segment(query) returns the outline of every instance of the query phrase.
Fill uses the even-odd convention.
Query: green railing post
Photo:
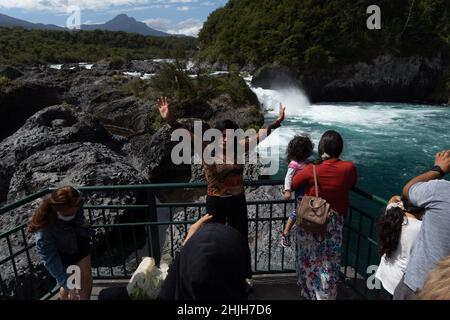
[[[154,258],[157,264],[159,264],[161,257],[161,252],[159,234],[159,226],[156,224],[150,226],[149,230],[151,234],[146,236],[151,237],[151,249],[153,254],[153,258]],[[153,222],[157,223],[158,219],[156,203],[156,197],[155,192],[150,190],[151,191],[147,191],[147,211],[146,218],[149,222]]]
[[[161,259],[161,250],[160,229],[167,226],[170,233],[169,245],[173,256],[175,247],[174,231],[175,226],[181,229],[195,221],[187,221],[188,217],[179,221],[173,221],[173,212],[179,208],[184,208],[185,214],[188,207],[198,207],[200,211],[206,204],[202,202],[179,202],[157,203],[156,194],[164,190],[177,190],[206,188],[206,183],[176,183],[172,184],[125,185],[117,186],[92,186],[80,187],[81,191],[96,192],[136,192],[138,196],[135,204],[127,205],[111,205],[85,206],[92,220],[92,210],[101,210],[102,214],[106,209],[121,210],[131,210],[131,221],[118,222],[112,223],[103,219],[104,224],[96,223],[91,228],[118,230],[119,246],[116,250],[128,250],[127,246],[123,246],[122,231],[131,230],[133,238],[129,246],[134,248],[136,260],[148,253],[138,252],[144,243],[136,241],[135,229],[145,228],[146,246],[151,256],[159,263]],[[281,247],[281,269],[274,270],[271,262],[273,245],[271,235],[273,222],[279,221],[284,222],[287,218],[287,202],[281,199],[275,200],[256,200],[248,201],[246,205],[255,206],[255,217],[249,218],[249,226],[253,222],[255,226],[254,257],[254,268],[256,274],[267,273],[284,273],[295,271],[285,267],[285,251]],[[359,209],[352,205],[346,225],[346,236],[344,251],[344,271],[341,278],[346,279],[350,277],[348,269],[353,267],[355,271],[353,278],[358,276],[359,267],[366,268],[371,261],[373,249],[371,245],[378,245],[374,237],[377,214],[370,214],[365,207]],[[29,270],[33,270],[31,258],[27,251],[33,248],[34,244],[27,245],[25,234],[26,223],[0,233],[0,240],[5,246],[7,251],[0,259],[0,267],[11,264],[13,277],[17,278],[19,270],[15,264],[20,259],[27,262]],[[98,267],[96,279],[127,279],[134,270],[126,265],[128,261],[126,257],[123,261],[117,261],[117,265],[104,265],[112,270],[108,276],[101,276]],[[0,215],[18,208],[51,192],[54,188],[48,188],[18,201],[0,208]],[[383,199],[355,187],[352,192],[373,203],[384,207],[387,202]],[[268,247],[261,247],[258,238],[260,228],[259,224],[264,225],[269,222],[269,240]],[[245,187],[274,186],[283,185],[283,180],[269,181],[245,181]],[[268,270],[258,270],[258,260],[261,250],[267,251],[269,258]],[[372,298],[372,294],[366,290],[361,290],[351,281],[346,283],[363,298]],[[158,208],[165,208],[169,210],[170,217],[169,221],[158,221]],[[4,283],[6,274],[1,273],[0,278],[0,299],[4,298],[8,293]],[[13,252],[11,239],[21,235],[23,239],[23,245]],[[279,204],[284,206],[283,215],[274,217],[273,204]],[[113,267],[123,265],[124,274],[112,274]],[[369,246],[360,255],[361,241],[367,241]],[[50,298],[56,290],[51,290],[42,298]],[[269,211],[267,215],[263,209],[270,205]],[[362,223],[363,218],[368,219],[369,223]],[[32,284],[38,290],[39,284]],[[354,241],[356,252],[352,245]],[[352,224],[353,219],[358,223]],[[113,254],[109,249],[108,254]]]

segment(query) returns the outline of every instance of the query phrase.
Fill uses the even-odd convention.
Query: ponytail
[[[388,259],[391,258],[398,246],[401,238],[402,226],[404,222],[405,216],[405,212],[399,207],[395,207],[387,210],[385,215],[380,219],[379,226],[379,231],[378,252],[381,257],[385,254]]]
[[[28,232],[35,233],[40,230],[46,228],[55,222],[57,218],[57,211],[62,210],[73,207],[77,202],[80,198],[81,195],[80,192],[72,187],[63,187],[54,191],[51,195],[44,199],[41,204],[34,213],[28,225]]]
[[[52,207],[52,202],[51,195],[45,199],[32,216],[31,220],[28,225],[28,233],[34,233],[49,226],[56,220],[57,216],[55,212]]]

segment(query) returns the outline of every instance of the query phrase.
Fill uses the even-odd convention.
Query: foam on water
[[[287,163],[285,154],[288,143],[297,134],[310,134],[316,149],[321,136],[326,130],[337,130],[344,137],[345,145],[342,158],[353,161],[357,165],[359,179],[358,186],[368,191],[386,198],[399,192],[408,180],[431,166],[436,152],[449,148],[450,134],[450,108],[437,106],[390,103],[343,103],[311,104],[301,89],[295,88],[284,88],[280,90],[271,90],[250,87],[252,78],[247,76],[244,79],[258,98],[266,113],[267,122],[272,121],[277,115],[280,102],[286,106],[286,119],[281,128],[276,131],[258,146],[262,156],[270,154],[270,157],[279,157],[281,166],[279,173],[275,178],[283,178]]]
[[[57,70],[61,70],[63,66],[62,64],[53,64],[49,66],[49,68]]]
[[[278,107],[281,102],[286,108],[286,115],[294,120],[327,125],[350,125],[358,127],[368,127],[383,126],[395,123],[400,123],[411,119],[411,114],[414,109],[414,116],[419,119],[434,114],[440,110],[435,108],[425,107],[421,109],[417,106],[413,108],[395,108],[391,105],[387,104],[352,103],[346,104],[311,104],[309,100],[302,90],[298,88],[287,88],[279,90],[271,90],[259,88],[251,88],[258,98],[262,106],[270,116],[278,114]]]

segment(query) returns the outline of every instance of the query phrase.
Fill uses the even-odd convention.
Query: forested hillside
[[[450,4],[448,0],[380,0],[375,3],[381,7],[382,23],[382,30],[369,30],[366,25],[368,15],[365,10],[375,2],[367,0],[230,0],[225,7],[217,10],[211,14],[199,36],[203,56],[212,61],[220,60],[226,63],[237,63],[241,65],[252,64],[259,66],[269,63],[277,62],[301,70],[305,68],[324,68],[338,64],[343,64],[357,60],[366,61],[382,54],[405,55],[416,54],[430,56],[440,52],[449,52],[450,42]]]
[[[129,60],[130,59],[171,58],[190,54],[191,51],[196,50],[196,39],[185,37],[154,37],[122,32],[98,31],[78,31],[74,32],[64,31],[33,30],[0,28],[0,65],[33,63],[97,61],[104,58],[119,57]]]

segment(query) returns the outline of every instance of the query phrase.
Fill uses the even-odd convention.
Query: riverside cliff
[[[236,80],[232,75],[221,78],[203,76],[201,81],[191,78],[173,66],[149,61],[132,61],[118,68],[105,62],[100,62],[88,68],[77,65],[66,65],[61,67],[35,66],[8,69],[9,81],[0,87],[0,117],[1,121],[0,144],[0,204],[11,203],[45,188],[62,186],[117,185],[195,181],[202,177],[199,168],[190,165],[176,166],[171,162],[171,151],[176,142],[171,141],[171,128],[159,121],[159,115],[155,105],[156,98],[163,94],[172,97],[178,119],[189,127],[196,120],[202,120],[205,129],[221,119],[233,119],[244,128],[263,126],[264,118],[257,99],[242,79]],[[44,290],[53,281],[32,250],[29,257],[35,271],[30,275],[27,258],[16,257],[14,269],[10,263],[1,265],[2,282],[8,292],[18,298],[38,298],[42,292],[26,283],[37,280]],[[108,256],[106,260],[101,253],[106,250],[106,241],[115,249],[114,235],[98,229],[95,233],[97,256],[92,265],[103,267],[114,267],[129,255],[133,249],[125,247],[118,256]],[[147,199],[139,193],[100,193],[87,196],[86,204],[110,205],[145,204]],[[39,203],[38,199],[15,210],[0,215],[0,233],[10,230],[28,221],[32,213]],[[126,221],[143,221],[142,211],[124,210],[117,212],[108,209],[104,214],[93,212],[92,223],[120,223]],[[125,235],[124,242],[144,246],[146,238],[145,230],[137,228],[134,240]],[[10,235],[9,240],[14,251],[22,249],[23,241],[18,235]],[[136,76],[128,76],[126,70],[137,73],[156,72],[151,80],[143,80]],[[163,83],[176,83],[176,79],[185,83],[174,88],[163,84],[164,93],[156,85]],[[8,250],[1,249],[0,260],[8,256]],[[7,248],[6,240],[1,240],[0,247]],[[255,179],[254,170],[250,169],[246,171]],[[15,276],[16,270],[19,276],[18,281]]]
[[[263,6],[259,0],[242,1],[232,0],[210,15],[198,37],[202,56],[210,62],[219,62],[230,66],[235,65],[255,70],[266,65],[289,69],[301,84],[313,102],[330,101],[342,102],[353,101],[382,101],[436,104],[447,104],[450,98],[450,8],[446,0],[382,1],[377,3],[381,11],[381,29],[369,30],[367,8],[374,3],[368,0],[358,1],[343,0],[321,1],[297,0],[265,1]]]

